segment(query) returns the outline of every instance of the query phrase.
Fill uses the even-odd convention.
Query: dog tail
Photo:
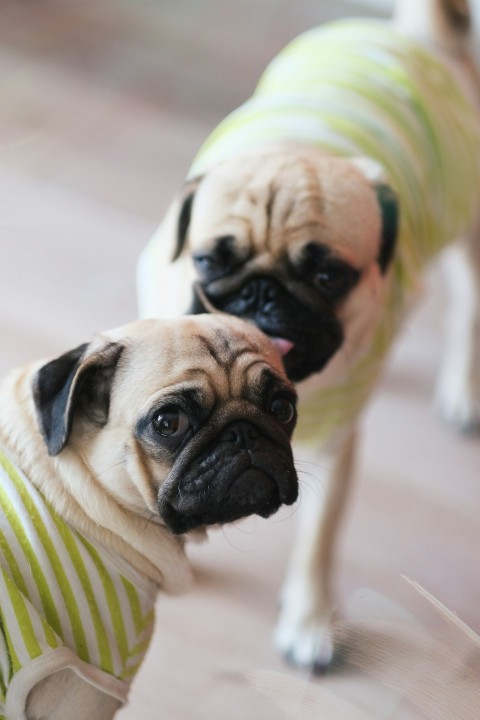
[[[480,0],[395,0],[394,19],[400,30],[434,44],[444,50],[456,54],[462,53],[467,49],[471,49],[475,38],[477,42],[480,35]]]

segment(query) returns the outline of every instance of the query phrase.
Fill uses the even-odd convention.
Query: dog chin
[[[162,515],[166,524],[174,534],[182,534],[202,526],[223,524],[235,521],[253,514],[266,518],[276,512],[282,503],[279,490],[274,480],[260,471],[253,469],[241,474],[234,482],[228,498],[216,505],[212,503],[207,506],[200,498],[184,497],[175,505],[171,504],[164,508]],[[250,490],[255,485],[255,492],[253,496]]]
[[[295,346],[288,354],[283,357],[283,364],[286,372],[290,380],[297,383],[322,370],[326,365],[334,354],[339,348],[342,343],[337,343],[334,350],[331,349],[327,352],[319,352],[315,353],[310,350],[310,354],[307,349],[301,350]]]
[[[282,504],[291,505],[296,501],[298,494],[298,484],[293,464],[284,457],[284,451],[279,447],[277,457],[273,459],[270,453],[265,453],[252,460],[249,453],[243,452],[234,460],[225,459],[220,467],[216,464],[201,468],[202,463],[196,463],[168,493],[168,497],[159,496],[159,513],[168,528],[175,534],[181,534],[202,526],[227,523],[255,514],[265,518],[276,512]]]

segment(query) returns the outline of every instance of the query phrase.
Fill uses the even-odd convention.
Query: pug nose
[[[239,421],[228,425],[222,432],[219,438],[221,442],[229,443],[238,449],[246,448],[250,448],[255,441],[260,437],[260,434],[256,428],[250,423],[243,421]]]
[[[278,285],[273,279],[265,278],[259,278],[252,281],[245,286],[241,292],[241,296],[245,303],[258,309],[262,309],[268,311],[274,304],[278,300],[280,289]]]

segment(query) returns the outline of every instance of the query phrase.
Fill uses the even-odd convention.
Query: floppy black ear
[[[186,182],[182,196],[180,197],[176,233],[176,243],[172,258],[172,262],[178,259],[184,248],[190,223],[194,199],[198,187],[201,181],[203,176],[199,176]]]
[[[370,182],[376,194],[382,217],[382,227],[379,252],[377,260],[382,273],[386,272],[394,256],[399,222],[399,204],[397,195],[388,183],[388,176],[383,166],[374,159],[367,157],[355,157],[350,160],[365,176]]]
[[[380,249],[378,257],[378,262],[382,273],[386,272],[393,258],[395,250],[398,231],[399,215],[399,207],[398,198],[396,194],[389,185],[382,183],[376,183],[374,186],[381,212],[382,220],[382,225]]]
[[[109,409],[111,385],[119,357],[124,346],[119,343],[111,342],[90,353],[88,344],[83,344],[42,366],[36,374],[33,381],[33,396],[41,431],[50,455],[55,456],[64,448],[68,441],[75,412],[80,411],[94,423],[101,426],[107,422]]]

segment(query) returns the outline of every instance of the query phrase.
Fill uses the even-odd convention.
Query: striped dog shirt
[[[480,184],[478,119],[471,102],[458,84],[456,77],[437,55],[380,21],[349,20],[335,23],[311,30],[297,38],[276,57],[264,73],[253,96],[229,116],[214,130],[201,149],[190,171],[191,176],[201,174],[213,165],[263,142],[288,139],[321,147],[342,156],[373,158],[384,167],[390,184],[398,194],[401,218],[390,294],[371,347],[353,370],[348,372],[335,386],[311,391],[301,405],[295,437],[301,440],[318,441],[352,422],[364,404],[377,380],[384,358],[404,314],[408,299],[418,282],[419,273],[436,252],[467,228],[477,207]],[[155,256],[155,237],[149,250],[153,263]]]
[[[58,670],[70,668],[86,681],[123,702],[127,699],[128,687],[145,654],[152,634],[156,588],[154,583],[140,575],[132,566],[120,557],[87,539],[63,521],[23,473],[15,467],[4,452],[0,451],[0,717],[15,720],[26,718],[25,709],[29,691],[40,681]]]

